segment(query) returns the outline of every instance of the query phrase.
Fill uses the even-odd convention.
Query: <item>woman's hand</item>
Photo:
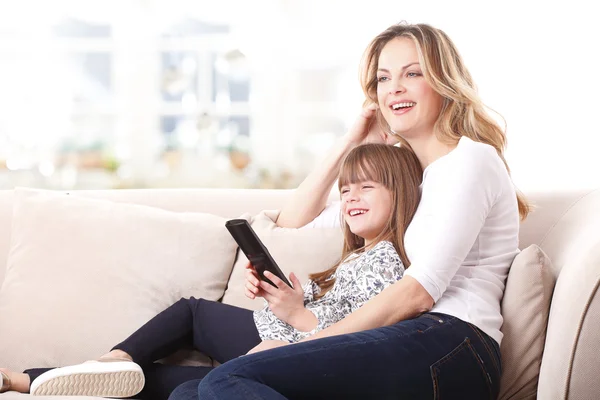
[[[346,135],[347,140],[356,146],[361,144],[370,143],[384,143],[392,145],[398,142],[397,138],[384,132],[380,127],[376,120],[375,116],[378,108],[377,104],[373,103],[363,109]]]
[[[246,353],[247,354],[251,354],[262,351],[285,346],[290,344],[288,343],[283,341],[275,340],[265,340],[267,341],[263,341],[253,348]]]

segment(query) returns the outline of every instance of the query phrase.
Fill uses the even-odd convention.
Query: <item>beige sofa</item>
[[[188,248],[179,232],[186,232],[190,236],[207,234],[194,226],[202,221],[182,222],[184,218],[197,218],[192,213],[209,213],[225,218],[209,221],[218,225],[227,218],[248,217],[285,270],[300,268],[303,279],[309,270],[319,269],[334,263],[341,239],[337,232],[330,230],[277,230],[269,220],[276,217],[276,212],[260,212],[279,209],[292,192],[274,190],[192,189],[75,192],[66,200],[53,193],[49,197],[0,190],[0,283],[4,282],[0,289],[0,367],[20,368],[51,365],[57,362],[80,362],[99,353],[181,295],[205,295],[235,305],[254,308],[261,305],[244,299],[240,285],[243,256],[235,261],[235,248],[216,230],[200,242],[189,246],[190,251],[201,250],[195,257],[218,257],[223,260],[218,266],[197,266],[198,274],[216,274],[212,281],[221,283],[213,285],[204,278],[199,289],[175,279],[191,256],[168,266],[151,267],[152,259],[161,260],[163,246],[178,246],[179,253]],[[578,192],[525,193],[537,208],[522,225],[520,242],[522,249],[537,243],[553,262],[548,272],[556,278],[539,377],[537,397],[541,399],[600,399],[600,359],[597,355],[600,339],[600,296],[597,289],[600,281],[600,190],[583,190]],[[139,274],[127,253],[129,248],[136,254],[148,254],[144,262],[145,274],[169,274],[147,284],[155,285],[154,292],[134,282],[119,281],[119,274]],[[109,303],[105,311],[122,318],[124,329],[117,323],[106,324],[106,320],[86,320],[95,316],[80,314],[74,303],[85,302],[89,298],[98,303]],[[210,363],[208,359],[195,355],[186,354],[169,362]],[[97,256],[114,258],[101,261],[112,279],[104,282],[102,272],[92,268]],[[81,271],[93,281],[69,281],[71,271]],[[216,247],[202,248],[211,239],[219,240],[221,254],[214,254]],[[149,208],[127,208],[123,203],[148,206],[170,211],[163,214]],[[11,392],[0,395],[0,400],[9,400],[28,396]],[[115,270],[110,264],[111,260],[129,260]],[[60,299],[74,294],[80,296],[62,304]],[[126,222],[111,226],[113,216]],[[86,286],[87,295],[78,293],[79,285]],[[136,294],[125,302],[118,296]],[[137,248],[145,240],[151,241],[150,246]],[[75,331],[81,340],[68,336]],[[182,284],[180,291],[169,289]],[[71,265],[70,260],[84,260]],[[144,225],[149,217],[154,222]],[[29,290],[27,297],[18,297]],[[158,299],[167,291],[169,296]],[[98,318],[104,313],[99,307]],[[179,257],[170,252],[167,257]],[[82,230],[77,232],[79,220]]]

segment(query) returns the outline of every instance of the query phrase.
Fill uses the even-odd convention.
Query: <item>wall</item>
[[[264,107],[264,121],[274,114],[280,116],[264,124],[271,143],[279,141],[284,149],[292,136],[302,136],[294,127],[299,125],[299,112],[290,111],[298,101],[296,89],[303,86],[303,92],[321,93],[325,100],[332,100],[331,113],[339,113],[347,125],[352,121],[360,106],[363,97],[358,84],[358,60],[370,39],[388,26],[401,20],[429,23],[446,31],[457,45],[477,83],[484,102],[503,116],[507,123],[509,144],[507,156],[516,184],[525,189],[552,187],[573,188],[600,185],[600,128],[597,122],[600,87],[600,53],[597,49],[600,29],[591,5],[582,1],[557,2],[523,1],[484,2],[466,1],[373,1],[356,3],[333,1],[289,1],[278,3],[278,20],[271,23],[261,21],[261,38],[271,40],[272,52],[261,53],[260,69],[274,80],[265,79],[262,88],[280,99]],[[309,71],[328,69],[337,80],[336,84],[324,91],[322,79],[312,79]]]

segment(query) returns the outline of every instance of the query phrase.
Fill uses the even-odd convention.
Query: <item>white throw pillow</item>
[[[502,302],[502,313],[504,320],[501,330],[504,335],[501,345],[502,367],[501,385],[499,399],[513,399],[536,398],[540,368],[544,349],[547,326],[555,279],[552,273],[551,261],[538,245],[531,245],[519,253],[515,258],[510,269]]]
[[[223,295],[233,264],[237,246],[224,226],[227,219],[213,215],[200,213],[178,213],[145,206],[90,199],[56,192],[26,189],[15,189],[12,235],[5,279],[0,290],[0,366],[18,370],[27,368],[66,365],[96,358],[127,337],[148,320],[181,298],[191,296],[217,300]]]
[[[302,228],[298,229],[278,227],[273,221],[277,219],[278,211],[264,211],[252,218],[251,225],[278,265],[289,279],[289,273],[294,272],[303,285],[307,280],[309,273],[324,271],[338,262],[341,256],[343,237],[341,228]],[[244,295],[245,267],[249,261],[242,251],[238,251],[238,256],[234,266],[233,271],[223,298],[223,303],[254,310],[262,308],[264,304],[262,299],[251,300]]]

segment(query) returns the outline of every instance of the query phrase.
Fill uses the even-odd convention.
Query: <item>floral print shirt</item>
[[[299,331],[290,325],[276,317],[269,308],[266,300],[264,309],[254,312],[254,320],[260,336],[262,340],[278,340],[293,343],[312,335],[343,319],[385,288],[402,278],[405,270],[404,266],[392,243],[388,241],[381,241],[371,249],[358,255],[352,255],[338,267],[331,279],[336,279],[332,288],[320,299],[315,300],[314,296],[320,292],[320,288],[312,281],[308,281],[304,288],[304,306],[316,316],[319,324],[310,332]]]

